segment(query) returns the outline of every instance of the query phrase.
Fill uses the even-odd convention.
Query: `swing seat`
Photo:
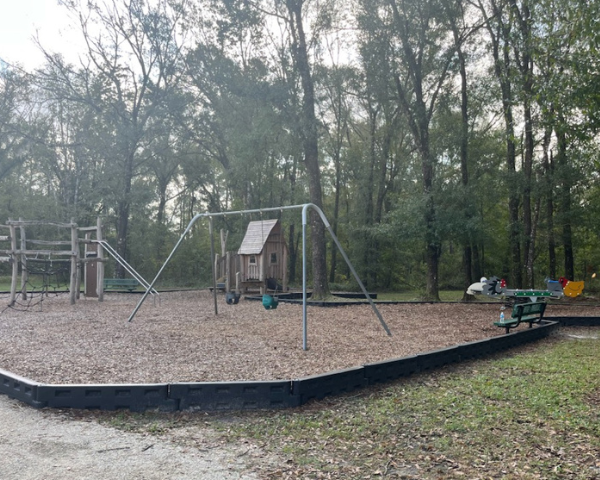
[[[240,298],[240,294],[233,292],[227,292],[226,295],[226,303],[229,305],[234,305],[238,304]]]
[[[265,309],[269,310],[272,309],[276,309],[278,305],[278,299],[270,295],[266,294],[264,294],[262,300],[263,305]]]

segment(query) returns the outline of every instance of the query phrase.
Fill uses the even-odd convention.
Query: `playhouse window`
[[[277,264],[277,254],[276,252],[272,252],[270,256],[270,263],[273,264]]]
[[[250,264],[254,264],[258,263],[256,261],[256,257],[255,255],[251,255],[249,258],[249,262]]]

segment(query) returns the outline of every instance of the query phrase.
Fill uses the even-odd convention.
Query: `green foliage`
[[[307,34],[318,121],[319,150],[325,213],[364,282],[373,290],[427,289],[427,242],[434,244],[439,254],[438,287],[463,288],[465,247],[472,248],[472,275],[508,275],[514,241],[520,244],[523,265],[526,245],[532,244],[533,276],[538,285],[552,268],[563,276],[572,243],[576,279],[588,279],[600,266],[599,190],[597,69],[596,4],[539,0],[529,3],[530,39],[512,25],[505,49],[511,63],[506,71],[515,106],[527,100],[534,110],[532,130],[536,146],[531,183],[522,172],[525,152],[522,111],[514,109],[516,171],[509,172],[502,88],[492,67],[493,47],[488,29],[477,29],[484,18],[514,22],[520,9],[502,0],[496,15],[487,1],[478,8],[462,1],[392,2],[361,0],[352,10],[337,10],[335,2],[306,2],[312,22]],[[137,34],[137,57],[120,42],[113,62],[104,62],[99,44],[88,52],[89,67],[68,65],[52,55],[35,75],[22,75],[16,68],[2,68],[0,78],[0,222],[10,218],[64,221],[74,218],[81,225],[94,225],[98,215],[104,220],[107,236],[146,277],[152,278],[195,213],[307,203],[311,193],[304,161],[303,87],[294,54],[294,42],[284,3],[265,0],[259,10],[244,2],[200,1],[197,5],[163,0],[154,3],[132,2],[128,29],[120,31],[111,13],[94,19],[100,36]],[[210,262],[205,235],[195,232],[163,275],[165,283],[195,285],[208,283]],[[460,88],[458,48],[466,60],[468,141],[466,166],[462,164],[463,105]],[[353,288],[353,278],[330,242],[327,254],[332,282]],[[516,74],[518,52],[532,53],[531,98],[524,98],[523,78]],[[230,231],[229,246],[235,251],[249,218],[219,219],[218,228]],[[410,75],[410,50],[419,52],[425,111],[417,109],[417,89]],[[517,199],[519,236],[509,240],[509,192]],[[529,239],[521,226],[530,213],[535,228]],[[423,167],[431,165],[432,183],[426,195]],[[298,216],[282,216],[286,230],[301,223]],[[464,37],[454,39],[452,25],[461,27]],[[422,163],[426,143],[431,162]],[[428,129],[415,136],[415,124]],[[531,198],[531,211],[525,211],[525,198]],[[422,113],[429,115],[428,124],[420,123]],[[532,41],[536,49],[523,50]]]

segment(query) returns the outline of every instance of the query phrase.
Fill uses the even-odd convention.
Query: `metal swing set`
[[[211,245],[212,255],[214,259],[214,245],[212,241],[212,234],[213,230],[212,219],[218,217],[258,213],[262,217],[263,213],[272,212],[281,212],[289,210],[302,210],[302,320],[303,328],[302,339],[303,350],[308,350],[308,344],[307,339],[308,331],[307,308],[307,241],[308,211],[311,209],[317,213],[333,240],[353,275],[387,335],[391,337],[391,332],[349,259],[322,210],[311,202],[299,205],[278,207],[213,213],[209,212],[197,214],[193,217],[155,277],[149,285],[129,317],[128,322],[131,322],[147,297],[153,290],[156,282],[179,248],[184,239],[198,220],[205,218],[209,218],[209,233],[211,237]],[[215,314],[218,314],[216,285],[214,285],[213,292]],[[213,271],[213,282],[215,281]]]

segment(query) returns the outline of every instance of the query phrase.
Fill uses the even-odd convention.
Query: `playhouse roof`
[[[239,249],[237,254],[260,254],[271,232],[278,223],[278,219],[251,221],[248,226],[245,236]]]

